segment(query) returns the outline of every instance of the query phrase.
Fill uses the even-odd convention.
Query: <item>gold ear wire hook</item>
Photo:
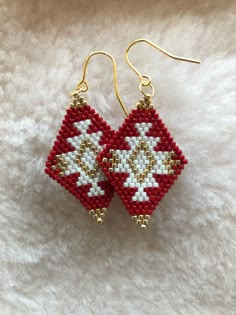
[[[182,57],[177,56],[172,54],[165,50],[160,47],[152,42],[146,39],[138,39],[130,43],[130,44],[126,50],[125,55],[126,61],[130,68],[139,76],[141,84],[140,82],[141,87],[142,86],[151,86],[151,81],[150,77],[146,75],[142,75],[133,65],[130,61],[128,54],[131,47],[140,42],[144,42],[148,44],[154,48],[158,50],[173,59],[183,61],[195,63],[200,64],[200,61],[198,60]]]
[[[86,80],[86,77],[87,67],[90,60],[94,55],[98,55],[99,54],[104,55],[108,57],[112,60],[113,66],[114,80],[114,84],[115,94],[126,116],[128,116],[128,112],[119,94],[118,88],[117,71],[117,65],[115,60],[113,56],[108,53],[104,51],[96,51],[92,53],[86,58],[83,68],[83,72],[81,81],[78,84],[77,89],[73,92],[71,94],[72,96],[77,93],[84,92],[86,92],[88,89],[88,84]]]

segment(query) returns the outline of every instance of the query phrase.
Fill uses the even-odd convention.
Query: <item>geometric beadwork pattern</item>
[[[45,172],[81,201],[84,207],[96,218],[97,222],[102,222],[107,208],[113,196],[114,189],[99,167],[97,160],[97,156],[100,152],[114,135],[114,130],[113,132],[108,124],[88,105],[80,97],[80,101],[70,105],[72,106],[68,110],[63,120],[61,128],[57,136],[52,149],[47,159]]]
[[[187,161],[181,151],[176,144],[162,121],[154,109],[141,107],[131,112],[108,145],[100,153],[98,157],[99,164],[112,184],[129,212],[137,222],[140,225],[145,228],[148,223],[148,219],[155,209],[158,204],[171,187],[180,174]]]

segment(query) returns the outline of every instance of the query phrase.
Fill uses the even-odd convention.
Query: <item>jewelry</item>
[[[102,169],[114,187],[124,204],[130,214],[140,227],[145,229],[149,222],[150,217],[158,204],[171,187],[181,173],[187,161],[182,152],[175,142],[170,133],[160,118],[153,106],[151,98],[154,96],[154,89],[151,83],[151,78],[146,75],[142,75],[131,63],[128,57],[129,49],[135,44],[139,42],[145,42],[170,57],[179,60],[197,63],[200,61],[174,56],[146,39],[140,39],[131,43],[126,50],[126,61],[133,71],[139,76],[140,80],[139,88],[144,97],[137,103],[137,108],[132,111],[106,147],[98,156],[98,160]],[[151,88],[151,94],[144,91],[145,88]]]
[[[119,95],[117,84],[117,71],[115,59],[108,53],[102,51],[98,51],[90,54],[87,58],[84,65],[82,79],[79,83],[76,90],[71,94],[72,100],[70,107],[67,111],[51,151],[47,159],[45,172],[76,197],[96,220],[99,224],[103,222],[107,208],[113,196],[113,187],[101,170],[96,159],[100,151],[109,143],[110,139],[114,137],[114,132],[111,128],[102,118],[85,100],[80,93],[88,91],[88,84],[86,80],[86,72],[87,66],[90,60],[94,55],[101,54],[110,58],[113,63],[115,92],[123,110],[127,113],[123,103]]]

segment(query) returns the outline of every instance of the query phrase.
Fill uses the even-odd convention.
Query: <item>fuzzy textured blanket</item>
[[[0,0],[0,101],[0,142],[1,146],[0,169],[0,315],[62,315],[67,314],[182,315],[236,315],[236,310],[236,183],[235,169],[236,153],[235,37],[235,1],[225,0],[194,1],[190,0],[136,1],[132,0],[108,1],[63,1]],[[44,173],[44,165],[70,100],[69,95],[81,78],[83,62],[88,54],[95,50],[106,50],[117,58],[120,95],[130,112],[139,99],[138,78],[125,64],[124,51],[130,42],[140,37],[147,38],[174,54],[202,60],[200,65],[173,60],[144,44],[136,45],[130,52],[130,59],[140,71],[151,76],[156,92],[153,101],[155,107],[189,161],[181,176],[154,212],[147,230],[143,231],[133,222],[117,195],[112,202],[103,225],[97,225],[77,200]],[[89,90],[86,96],[89,103],[117,130],[125,117],[114,95],[111,62],[104,57],[95,56],[88,69]]]

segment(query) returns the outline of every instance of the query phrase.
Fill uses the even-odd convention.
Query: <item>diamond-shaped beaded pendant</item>
[[[171,187],[180,174],[187,161],[179,148],[174,141],[164,124],[151,104],[150,97],[145,97],[138,105],[136,109],[131,112],[110,142],[98,157],[99,164],[119,195],[130,214],[142,228],[146,228],[151,215],[161,200]]]
[[[72,102],[65,116],[55,142],[46,163],[46,167],[45,172],[60,184],[78,199],[79,199],[85,208],[90,212],[99,223],[103,222],[106,210],[113,196],[113,188],[106,177],[101,170],[96,159],[99,153],[114,135],[114,131],[110,127],[80,96],[74,95],[73,104]]]

